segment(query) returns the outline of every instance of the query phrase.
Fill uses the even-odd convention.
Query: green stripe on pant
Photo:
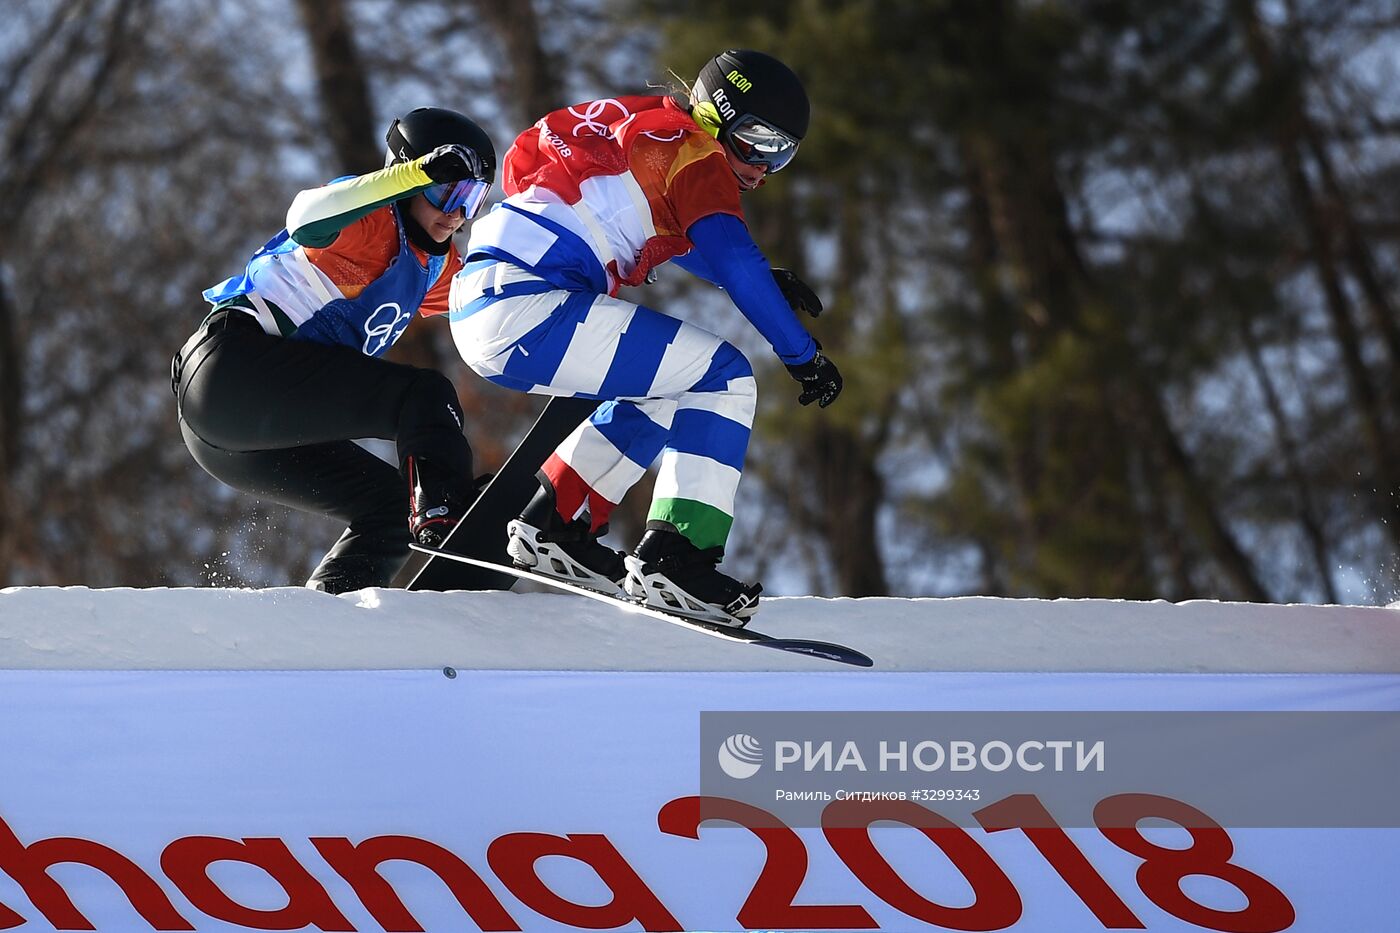
[[[724,546],[733,522],[733,516],[711,505],[696,500],[681,498],[661,498],[654,500],[648,517],[648,521],[663,521],[672,525],[694,545],[701,549]]]

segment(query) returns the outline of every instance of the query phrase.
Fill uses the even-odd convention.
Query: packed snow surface
[[[857,670],[823,661],[722,640],[583,598],[553,593],[476,592],[426,593],[372,589],[336,596],[301,589],[112,589],[19,587],[0,590],[0,669],[158,669],[391,670],[437,668],[480,669],[701,671],[712,670]],[[1400,672],[1400,611],[1396,608],[1244,604],[1201,601],[1181,603],[1092,600],[1018,600],[976,597],[939,599],[790,597],[766,599],[752,627],[775,636],[819,639],[851,645],[872,656],[881,671]]]

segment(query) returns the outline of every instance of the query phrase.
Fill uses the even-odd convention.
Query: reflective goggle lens
[[[777,172],[787,165],[795,155],[799,144],[797,140],[774,128],[755,120],[742,121],[731,130],[729,134],[734,152],[747,164],[767,166],[769,172]]]
[[[434,185],[422,191],[426,198],[436,209],[449,214],[464,208],[467,219],[475,216],[484,202],[492,187],[490,182],[474,179],[466,179],[461,181]]]

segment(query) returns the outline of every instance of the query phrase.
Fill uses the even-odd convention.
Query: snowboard
[[[441,551],[464,556],[497,565],[506,563],[507,523],[521,512],[538,489],[536,474],[547,458],[570,433],[595,410],[599,402],[593,398],[555,397],[549,400],[523,439],[471,506],[462,520],[443,542]],[[510,589],[517,580],[515,576],[478,565],[457,562],[433,555],[412,578],[406,588],[410,590],[479,590]]]
[[[862,652],[844,645],[814,640],[779,638],[746,627],[740,628],[683,616],[619,596],[613,596],[565,581],[533,573],[509,564],[468,557],[413,543],[414,550],[433,555],[433,560],[452,561],[488,573],[509,575],[514,578],[533,581],[564,592],[608,603],[626,612],[642,615],[725,640],[795,653],[859,667],[873,667],[874,661]]]

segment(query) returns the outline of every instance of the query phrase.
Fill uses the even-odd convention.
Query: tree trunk
[[[824,540],[836,578],[838,594],[857,597],[888,595],[890,591],[879,545],[877,523],[880,508],[885,499],[885,484],[873,460],[871,447],[849,429],[819,419],[809,440],[808,451],[817,502],[818,531]]]
[[[19,346],[15,309],[6,284],[4,273],[0,269],[0,582],[13,579],[14,563],[18,555],[22,521],[19,503],[14,500],[13,489],[19,465],[23,407],[22,355]]]
[[[1331,570],[1331,561],[1322,518],[1303,468],[1297,445],[1289,428],[1285,411],[1263,359],[1258,343],[1247,318],[1240,317],[1241,340],[1269,411],[1285,472],[1297,498],[1298,520],[1308,544],[1326,600],[1334,604],[1339,601]]]
[[[889,595],[889,585],[876,523],[886,488],[876,462],[886,446],[891,410],[874,389],[868,389],[867,411],[851,416],[852,398],[843,395],[830,410],[804,412],[777,442],[789,444],[790,468],[780,472],[764,471],[768,484],[787,487],[782,493],[793,505],[794,523],[800,531],[811,535],[830,562],[837,594],[849,596]],[[880,208],[871,200],[858,205],[848,191],[830,200],[839,217],[834,266],[823,277],[814,270],[798,270],[822,296],[826,309],[821,323],[824,348],[840,366],[843,352],[851,347],[853,295],[864,294],[864,315],[885,315],[892,297],[884,293],[859,292],[859,282],[868,270],[871,237],[878,237]],[[799,261],[803,253],[796,202],[791,188],[775,189],[763,203],[761,229],[755,234],[776,266]],[[795,390],[778,404],[795,405]],[[832,197],[827,191],[813,196]]]
[[[1012,400],[1001,429],[1010,482],[1026,511],[1018,548],[1019,577],[1029,581],[1031,591],[1059,596],[1100,595],[1147,597],[1153,590],[1145,544],[1129,514],[1134,509],[1128,445],[1138,429],[1119,414],[1122,390],[1116,384],[1123,366],[1105,347],[1126,345],[1115,321],[1100,312],[1095,320],[1090,307],[1103,305],[1082,259],[1047,139],[1035,131],[1005,137],[992,126],[976,129],[964,140],[970,184],[985,206],[992,243],[978,247],[983,256],[997,256],[996,266],[974,273],[984,285],[984,313],[996,313],[998,282],[1018,312],[1002,327],[983,328],[994,358],[1011,362],[1012,354],[1000,344],[1015,337],[1024,348],[1024,358],[997,381]],[[1049,380],[1056,390],[1030,395],[1018,387],[1026,380]]]
[[[382,150],[375,144],[379,134],[372,121],[374,112],[367,78],[356,47],[354,29],[345,0],[297,0],[311,49],[318,97],[322,108],[324,129],[331,142],[339,173],[361,175],[375,170],[383,166]]]
[[[986,355],[986,378],[994,383],[1012,379],[1026,365],[1016,347],[1027,321],[1013,294],[1005,287],[1003,271],[1007,258],[998,238],[998,228],[1006,230],[1007,222],[993,223],[993,191],[978,150],[965,139],[963,153],[968,200],[966,213],[968,273],[978,294],[978,311],[985,321],[979,340]],[[1041,450],[1034,444],[1005,444],[1005,469],[1014,501],[1007,503],[1016,531],[1010,555],[985,545],[981,550],[984,555],[995,554],[1002,563],[1009,558],[1014,566],[1024,568],[1033,565],[1038,544],[1034,506],[1030,492],[1038,487],[1043,470]],[[1007,574],[1003,566],[992,575],[1005,586]]]
[[[1181,501],[1189,522],[1223,572],[1243,599],[1256,602],[1269,602],[1270,598],[1259,579],[1252,563],[1232,533],[1209,488],[1170,420],[1157,388],[1143,379],[1136,386],[1135,396],[1146,431],[1158,448],[1173,478],[1179,486]]]
[[[368,77],[358,52],[354,30],[346,0],[297,0],[312,50],[316,77],[316,88],[325,130],[332,144],[337,165],[336,173],[365,174],[382,168],[384,160],[379,131],[372,123],[374,111]],[[425,368],[443,369],[446,361],[437,335],[419,319],[415,319],[388,354],[389,360]]]
[[[562,95],[562,82],[550,58],[545,53],[532,0],[520,0],[514,3],[502,3],[497,0],[475,0],[474,6],[479,17],[490,25],[503,47],[503,58],[509,67],[501,71],[498,78],[499,100],[514,104],[513,122],[523,128],[553,110],[565,105]]]

